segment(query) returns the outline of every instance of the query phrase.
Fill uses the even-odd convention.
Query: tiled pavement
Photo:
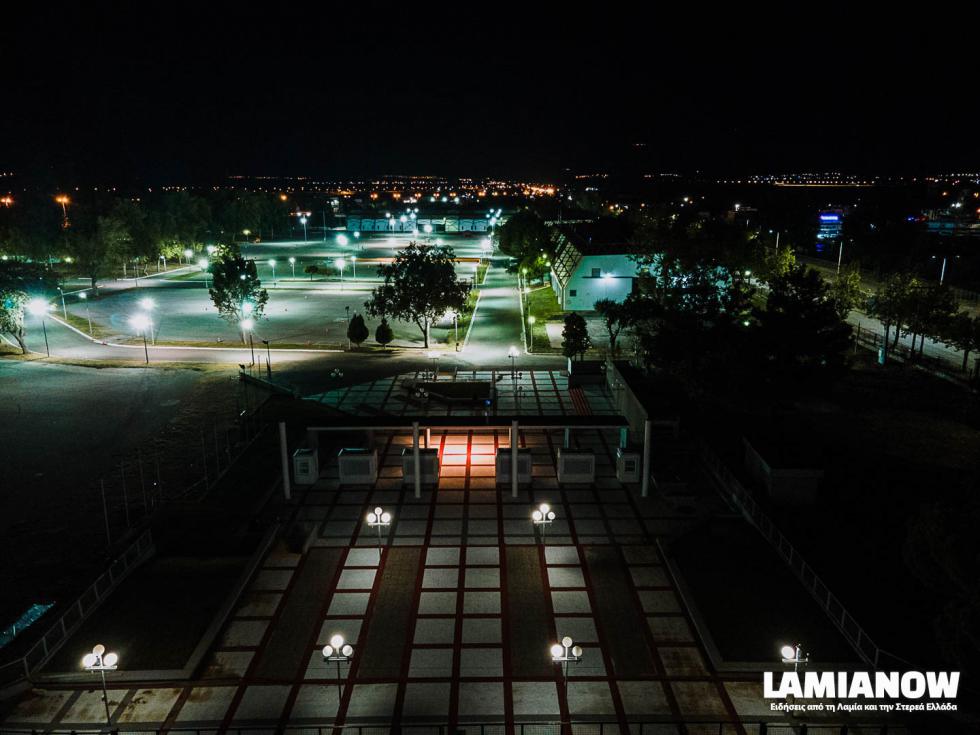
[[[553,459],[562,436],[535,431],[520,435],[534,456],[534,486],[515,499],[495,488],[493,454],[508,443],[507,434],[488,432],[433,436],[443,463],[438,491],[425,491],[419,500],[402,484],[400,451],[409,437],[378,436],[382,473],[374,488],[340,489],[329,475],[299,498],[296,518],[318,522],[320,534],[310,551],[301,555],[275,550],[268,555],[218,640],[198,681],[151,688],[112,686],[110,702],[114,721],[132,728],[168,728],[388,722],[444,724],[579,721],[611,722],[729,720],[767,716],[758,681],[726,680],[713,672],[688,614],[654,542],[689,521],[657,500],[642,498],[616,481],[613,461],[616,432],[578,431],[574,444],[597,451],[597,478],[593,487],[557,487]],[[38,691],[21,702],[5,724],[90,727],[103,717],[98,691],[66,688]],[[567,634],[585,649],[581,663],[570,665],[567,686],[547,652],[551,644]],[[325,664],[319,649],[337,632],[356,647],[351,664]],[[559,514],[543,545],[529,520],[531,508],[548,501]],[[377,504],[394,515],[380,550],[376,533],[362,519]]]

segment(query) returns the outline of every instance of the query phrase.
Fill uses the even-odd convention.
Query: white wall
[[[633,279],[637,273],[637,264],[626,255],[602,255],[600,256],[584,256],[576,269],[563,293],[558,292],[556,279],[553,279],[560,304],[567,310],[589,311],[594,309],[594,302],[607,298],[620,303],[633,291]],[[593,269],[598,269],[599,277],[593,277]]]

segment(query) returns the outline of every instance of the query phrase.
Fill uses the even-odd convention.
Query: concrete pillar
[[[286,422],[280,421],[278,425],[279,429],[280,450],[281,462],[282,482],[284,497],[287,501],[291,499],[289,458],[287,438]]]
[[[513,419],[511,427],[511,473],[512,497],[517,499],[518,495],[519,483],[518,477],[519,435],[518,421]]]
[[[425,443],[424,445],[427,449],[431,447],[431,429],[426,427],[425,432]]]
[[[566,427],[564,430],[563,443],[563,449],[569,449],[570,447],[571,429]]]
[[[628,434],[629,430],[628,427],[621,427],[620,432],[620,439],[619,444],[620,448],[625,450],[628,445]]]
[[[413,422],[413,458],[414,480],[414,498],[421,498],[421,474],[420,461],[419,438],[419,421]]]
[[[650,461],[652,425],[650,420],[644,420],[644,436],[641,486],[641,497],[647,497],[649,490],[649,482],[651,471]]]

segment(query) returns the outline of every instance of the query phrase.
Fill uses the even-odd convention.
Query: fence
[[[762,534],[776,550],[863,660],[875,668],[885,666],[885,658],[891,664],[904,666],[911,665],[906,661],[888,653],[875,644],[869,636],[790,542],[774,524],[752,496],[712,450],[702,443],[700,453],[703,462],[737,508]]]
[[[153,553],[152,534],[147,529],[117,558],[111,563],[106,571],[96,579],[76,601],[68,607],[47,631],[27,652],[23,657],[0,667],[0,688],[8,686],[28,677],[44,665],[56,651],[137,565]]]
[[[616,721],[572,721],[568,722],[502,723],[460,723],[451,729],[445,724],[377,725],[288,725],[276,727],[179,728],[136,730],[119,729],[63,730],[52,729],[34,730],[5,728],[0,724],[0,735],[109,735],[149,735],[154,732],[163,735],[269,735],[276,732],[285,735],[509,735],[623,735],[621,724]],[[743,721],[739,722],[686,720],[628,721],[628,735],[664,735],[681,732],[726,735],[854,735],[907,735],[912,729],[889,723],[828,723]]]

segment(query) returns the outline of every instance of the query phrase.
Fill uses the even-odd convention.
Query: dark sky
[[[874,16],[859,15],[845,5],[786,3],[778,11],[737,9],[720,14],[708,3],[675,3],[678,13],[608,3],[566,4],[414,3],[392,9],[373,3],[219,3],[53,3],[8,3],[0,14],[0,170],[72,172],[84,182],[180,182],[216,179],[230,174],[352,176],[404,173],[554,177],[564,171],[622,170],[739,173],[786,171],[912,172],[980,169],[976,17],[938,3],[903,11],[894,3]]]

